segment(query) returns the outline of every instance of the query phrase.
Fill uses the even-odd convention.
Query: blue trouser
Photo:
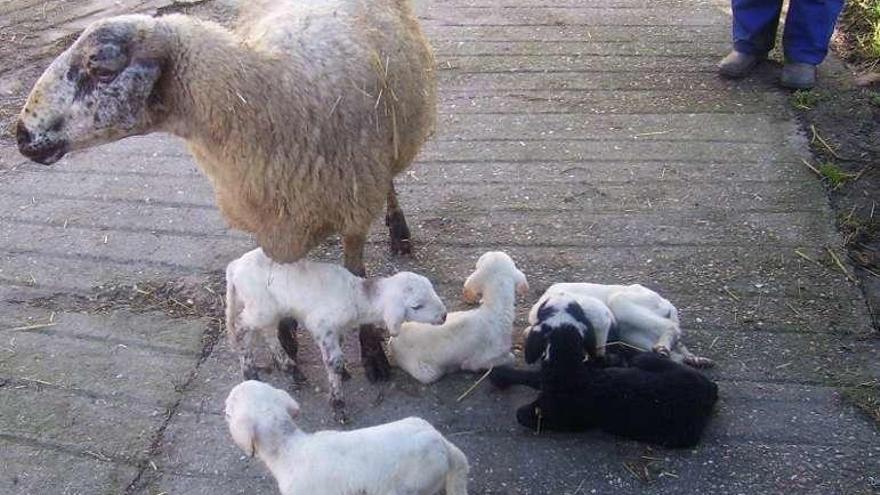
[[[818,65],[824,60],[837,18],[843,8],[844,0],[790,0],[783,36],[783,45],[786,61]],[[783,0],[732,0],[734,48],[739,52],[755,55],[764,55],[773,48]]]

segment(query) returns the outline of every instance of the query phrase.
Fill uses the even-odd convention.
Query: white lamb
[[[467,311],[450,313],[445,323],[439,326],[410,322],[401,326],[399,335],[392,337],[389,342],[390,349],[398,366],[423,383],[431,383],[441,378],[444,374],[460,370],[478,371],[513,362],[515,358],[511,352],[513,323],[515,318],[516,295],[524,296],[529,292],[525,275],[517,269],[512,259],[504,252],[487,252],[480,257],[476,264],[476,270],[469,276],[464,285],[464,298],[469,302],[475,302],[482,297],[482,302],[479,308]]]
[[[607,322],[607,314],[598,321],[589,321],[588,325],[592,328],[594,337],[590,343],[589,355],[597,357],[604,357],[606,342],[620,341],[639,348],[670,356],[673,360],[697,367],[706,367],[714,365],[710,359],[696,356],[689,351],[681,341],[682,334],[677,308],[670,302],[655,292],[639,284],[627,285],[613,285],[586,283],[557,283],[548,288],[542,296],[532,308],[529,315],[529,325],[535,325],[540,319],[538,313],[547,301],[559,296],[572,297],[585,302],[587,307],[594,307],[599,303],[604,304],[610,311],[614,321]],[[594,320],[587,314],[586,320]]]
[[[323,431],[310,434],[299,429],[293,420],[299,415],[299,405],[288,393],[258,381],[246,381],[233,388],[226,400],[225,413],[231,435],[235,443],[250,456],[257,456],[274,475],[281,495],[346,495],[350,494],[373,495],[405,494],[410,495],[432,495],[444,489],[447,495],[463,495],[467,493],[468,461],[464,454],[423,419],[413,417],[374,427],[348,431]]]
[[[239,353],[242,372],[246,379],[258,378],[253,348],[260,338],[270,345],[275,365],[292,371],[295,367],[294,357],[281,348],[277,335],[279,322],[285,318],[292,318],[309,331],[319,346],[330,383],[330,397],[335,416],[340,420],[344,418],[341,382],[345,373],[341,342],[344,334],[362,324],[383,325],[395,336],[404,321],[416,321],[441,324],[446,320],[446,309],[427,278],[410,272],[400,272],[390,277],[365,279],[354,275],[340,265],[303,261],[287,264],[275,263],[258,247],[229,264],[227,268],[226,325],[232,348]]]

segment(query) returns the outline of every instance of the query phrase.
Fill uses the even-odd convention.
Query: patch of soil
[[[813,167],[824,171],[821,176],[828,187],[831,202],[838,219],[838,224],[861,287],[866,296],[874,327],[880,330],[880,216],[880,128],[880,92],[854,85],[851,76],[840,67],[822,80],[822,88],[813,91],[814,95],[809,106],[792,105],[798,110],[806,135],[811,139],[811,147],[814,157]],[[799,99],[793,94],[792,103]]]

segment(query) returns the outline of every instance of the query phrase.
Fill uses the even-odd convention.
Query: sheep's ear
[[[517,270],[516,275],[516,292],[517,296],[524,299],[528,296],[529,290],[529,286],[527,280],[525,276],[522,272]]]
[[[399,334],[400,328],[404,321],[406,309],[404,306],[402,301],[396,301],[396,303],[386,305],[386,307],[383,313],[383,317],[385,325],[391,336],[396,336]]]
[[[546,336],[542,326],[533,326],[529,331],[525,342],[524,359],[527,364],[533,363],[540,359],[544,353],[546,346]]]
[[[244,419],[239,419],[230,425],[230,430],[236,444],[250,457],[254,457],[257,446],[257,437],[256,426],[253,421],[249,421]]]

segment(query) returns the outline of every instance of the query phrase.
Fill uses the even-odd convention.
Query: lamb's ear
[[[543,328],[543,326],[533,326],[530,329],[526,338],[524,349],[524,359],[527,364],[533,363],[540,359],[544,353],[546,346],[546,333]]]
[[[257,437],[256,426],[254,422],[241,418],[230,425],[230,431],[235,442],[248,456],[253,457],[255,454],[257,446]]]
[[[281,401],[284,405],[287,412],[292,419],[294,419],[299,416],[300,411],[300,407],[296,400],[291,397],[286,391],[278,389],[278,393],[282,396]]]
[[[383,312],[383,318],[385,325],[391,336],[396,336],[399,334],[400,328],[405,319],[406,308],[404,306],[402,301],[398,301],[395,303],[387,304]]]
[[[476,304],[482,296],[483,286],[482,273],[479,271],[474,271],[467,279],[464,284],[462,297],[464,301],[469,304]]]
[[[516,292],[517,296],[524,299],[528,296],[529,290],[529,286],[527,280],[525,276],[521,271],[517,270],[516,275]]]

